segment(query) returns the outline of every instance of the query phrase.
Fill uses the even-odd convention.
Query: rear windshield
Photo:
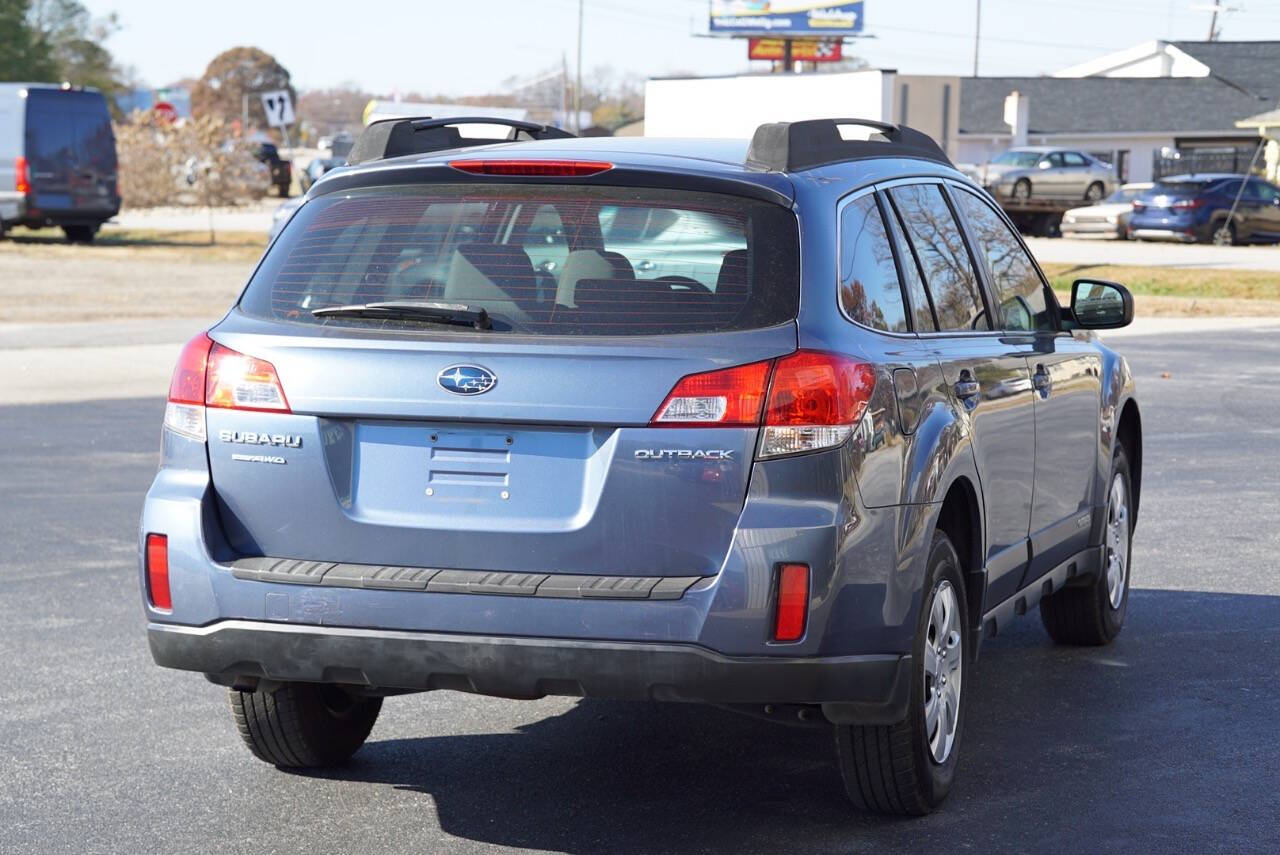
[[[26,150],[33,173],[56,173],[60,176],[77,164],[87,169],[95,169],[101,173],[113,173],[116,169],[115,143],[109,115],[103,95],[95,92],[68,91],[56,89],[31,88],[27,96]]]
[[[646,335],[755,329],[795,319],[798,308],[798,241],[795,215],[779,206],[732,196],[671,190],[573,186],[436,184],[399,188],[380,188],[321,197],[304,204],[283,232],[247,288],[239,308],[250,315],[302,323],[447,332],[468,330],[431,322],[312,315],[319,308],[387,301],[441,301],[487,311],[494,331],[562,335]]]
[[[1157,182],[1150,192],[1154,195],[1169,195],[1198,194],[1207,187],[1220,181],[1220,179],[1205,181],[1196,181],[1192,180],[1180,181],[1167,181]]]

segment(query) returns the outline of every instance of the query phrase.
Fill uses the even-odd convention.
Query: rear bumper
[[[823,704],[828,717],[841,722],[892,723],[905,718],[910,690],[911,656],[897,654],[802,658],[722,655],[693,644],[621,642],[469,635],[290,625],[262,621],[224,620],[201,628],[150,622],[147,637],[157,665],[202,672],[218,683],[244,685],[256,679],[346,684],[385,689],[452,689],[504,697],[531,698],[553,695],[731,704]]]
[[[1069,222],[1065,220],[1060,225],[1060,232],[1065,236],[1095,236],[1111,238],[1122,237],[1126,234],[1126,228],[1123,224],[1099,222]]]
[[[1144,227],[1132,227],[1130,233],[1133,238],[1140,240],[1157,240],[1188,243],[1194,243],[1199,238],[1194,234],[1187,234],[1182,226],[1179,230]]]

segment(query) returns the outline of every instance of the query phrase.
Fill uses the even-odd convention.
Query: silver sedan
[[[1043,146],[1011,148],[979,169],[976,178],[996,197],[1023,201],[1035,199],[1056,200],[1083,200],[1097,202],[1114,192],[1118,185],[1114,168],[1081,151]]]

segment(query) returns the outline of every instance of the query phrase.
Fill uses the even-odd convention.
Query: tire
[[[1104,531],[1103,565],[1085,585],[1066,587],[1042,600],[1040,606],[1042,623],[1052,639],[1058,644],[1077,646],[1099,646],[1111,643],[1121,631],[1126,614],[1132,567],[1132,536],[1134,527],[1132,507],[1132,484],[1128,460],[1124,447],[1117,444],[1108,488],[1107,521]]]
[[[1105,193],[1105,186],[1100,182],[1094,182],[1088,186],[1085,192],[1084,199],[1088,201],[1096,203],[1102,199]]]
[[[1023,200],[1029,200],[1031,197],[1031,184],[1028,179],[1023,178],[1017,180],[1013,188],[1012,195],[1014,199]]]
[[[67,241],[73,243],[91,243],[94,239],[99,229],[97,225],[64,225],[62,228]]]
[[[1213,225],[1210,235],[1210,242],[1215,245],[1224,246],[1234,246],[1237,242],[1237,236],[1234,224],[1226,221]]]
[[[946,533],[936,531],[931,545],[922,607],[913,648],[912,677],[908,715],[904,721],[888,726],[836,725],[835,734],[837,761],[849,799],[860,809],[881,814],[925,815],[943,803],[954,781],[964,722],[961,677],[970,658],[967,608],[958,556]],[[926,666],[925,647],[943,650],[951,657],[932,655],[933,671]],[[935,725],[927,724],[926,709],[937,709],[940,714]],[[939,645],[937,629],[941,624],[944,637]],[[942,728],[946,722],[954,722],[954,730]],[[931,698],[933,706],[926,708],[926,697]]]
[[[254,755],[265,762],[284,768],[319,768],[341,764],[350,758],[366,740],[379,714],[383,699],[353,697],[338,687],[303,683],[286,683],[271,691],[244,692],[233,689],[229,691],[231,711],[241,738]]]

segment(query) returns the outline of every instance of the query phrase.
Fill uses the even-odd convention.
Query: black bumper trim
[[[241,558],[230,564],[232,574],[237,579],[295,584],[362,588],[375,590],[424,591],[431,593],[483,594],[581,599],[632,599],[679,600],[689,588],[704,577],[698,576],[671,577],[647,577],[557,574],[441,569],[416,567],[367,565],[266,557]]]
[[[912,657],[895,654],[813,658],[758,656],[730,657],[690,644],[592,641],[446,634],[309,626],[227,619],[201,628],[151,622],[147,635],[154,659],[160,666],[203,672],[221,684],[256,678],[285,682],[339,683],[390,689],[453,689],[503,697],[534,698],[549,695],[739,704],[770,703],[826,704],[866,723],[891,723],[906,717]]]

